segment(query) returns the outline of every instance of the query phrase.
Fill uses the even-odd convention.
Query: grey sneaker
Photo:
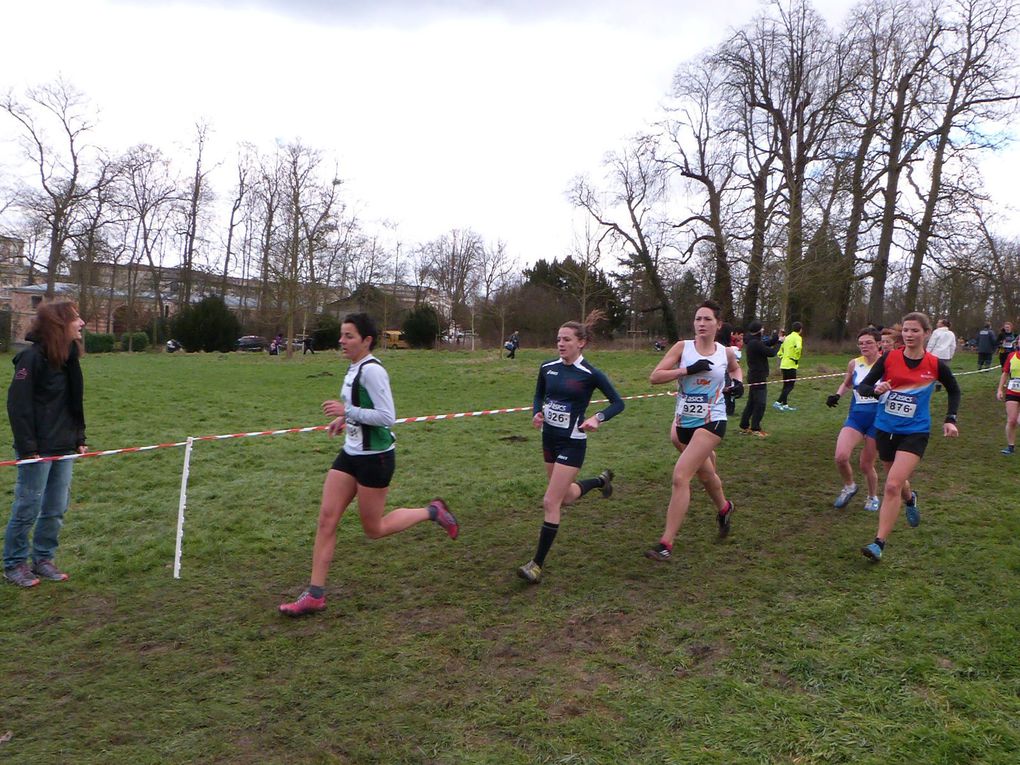
[[[600,473],[598,477],[603,480],[603,486],[601,487],[601,491],[603,498],[607,498],[612,497],[613,489],[612,481],[614,477],[614,472],[610,469],[607,468]]]
[[[845,508],[853,497],[858,493],[858,486],[855,484],[851,486],[844,486],[834,503],[834,507],[838,509]]]
[[[872,496],[874,497],[869,497],[864,506],[864,510],[871,512],[879,512],[881,505],[881,499],[876,496]]]
[[[32,567],[32,572],[41,578],[53,581],[65,581],[69,579],[69,575],[63,572],[55,566],[52,560],[44,559],[43,560],[35,561]]]
[[[517,569],[517,576],[530,583],[536,583],[540,582],[542,569],[534,560],[532,560]]]
[[[38,585],[40,580],[32,574],[32,573],[26,561],[13,567],[4,569],[4,577],[6,581],[17,586],[27,588],[33,587]]]

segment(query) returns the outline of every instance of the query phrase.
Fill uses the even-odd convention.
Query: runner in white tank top
[[[679,392],[674,424],[676,437],[682,451],[673,471],[672,491],[667,513],[665,529],[658,544],[646,552],[646,557],[665,562],[671,558],[673,542],[690,506],[690,482],[695,473],[716,505],[720,538],[729,533],[733,506],[725,497],[715,466],[714,450],[725,434],[726,416],[724,394],[725,376],[728,372],[732,382],[728,393],[735,398],[743,394],[742,371],[733,350],[717,343],[715,337],[721,323],[719,305],[706,300],[696,311],[694,322],[695,340],[677,342],[665,355],[649,377],[652,385],[678,381]]]

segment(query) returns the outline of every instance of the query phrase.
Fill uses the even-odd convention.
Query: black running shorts
[[[587,439],[576,439],[551,435],[543,431],[542,438],[544,463],[560,464],[580,468],[583,464],[586,452]]]
[[[929,439],[929,433],[893,434],[878,429],[875,437],[879,458],[884,462],[893,462],[897,451],[909,452],[923,458]]]
[[[395,449],[376,454],[360,455],[351,455],[341,450],[332,465],[332,469],[354,476],[358,484],[370,488],[385,488],[389,486],[395,470]]]
[[[698,427],[690,428],[676,426],[676,432],[679,442],[685,446],[689,444],[694,434],[697,430],[707,430],[722,439],[725,435],[727,422],[726,420],[720,420],[707,423]]]

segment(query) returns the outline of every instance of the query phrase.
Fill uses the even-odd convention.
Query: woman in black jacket
[[[83,352],[81,329],[84,325],[74,302],[65,300],[41,303],[27,337],[33,345],[14,356],[15,373],[8,393],[7,406],[18,460],[85,453],[85,424],[83,410],[83,380],[79,359]],[[4,538],[3,558],[4,576],[7,581],[20,587],[34,587],[42,578],[63,582],[69,576],[58,569],[53,560],[58,543],[58,536],[68,504],[73,460],[53,460],[19,465],[11,515]],[[31,551],[32,565],[28,564],[30,531],[32,535]]]

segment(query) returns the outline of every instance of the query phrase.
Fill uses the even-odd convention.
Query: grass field
[[[994,399],[994,374],[962,377],[961,439],[934,437],[916,478],[923,519],[917,530],[899,523],[880,565],[869,564],[857,550],[874,536],[876,515],[862,511],[863,491],[846,511],[831,508],[840,484],[831,454],[845,411],[823,406],[838,380],[802,382],[791,397],[797,413],[766,412],[767,442],[742,437],[733,422],[719,453],[720,473],[737,510],[729,540],[718,543],[711,503],[698,490],[669,565],[641,557],[661,532],[675,454],[667,439],[673,399],[637,400],[590,439],[585,475],[611,465],[619,476],[612,500],[591,496],[568,510],[539,586],[529,587],[512,574],[535,550],[544,485],[539,436],[524,413],[398,426],[397,470],[388,505],[414,505],[444,495],[463,525],[455,542],[430,523],[380,541],[366,541],[353,512],[344,518],[325,613],[298,622],[278,617],[275,606],[307,582],[321,480],[339,444],[320,433],[197,443],[192,460],[182,579],[171,578],[182,448],[79,462],[58,560],[73,579],[28,590],[0,588],[0,738],[0,762],[45,763],[996,763],[1020,763],[1020,457],[1002,458],[1004,410]],[[95,355],[84,360],[90,446],[110,448],[178,440],[185,436],[321,424],[320,401],[335,397],[346,364],[335,354],[322,353],[290,361],[259,355]],[[400,416],[529,404],[538,363],[554,352],[522,351],[514,362],[485,353],[385,353]],[[655,354],[595,351],[588,358],[609,373],[623,395],[646,393]],[[845,357],[812,358],[809,348],[802,376],[845,370]],[[5,520],[15,472],[0,468]]]

